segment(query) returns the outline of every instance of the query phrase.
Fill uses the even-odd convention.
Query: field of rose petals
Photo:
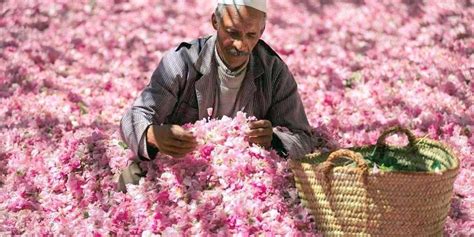
[[[179,0],[89,0],[77,1],[55,0],[7,0],[0,3],[0,235],[77,235],[81,234],[118,235],[161,233],[165,235],[187,234],[222,235],[230,233],[291,233],[315,231],[311,219],[298,203],[285,161],[274,154],[246,144],[237,128],[246,126],[243,117],[229,121],[202,121],[188,127],[204,134],[198,151],[188,157],[192,163],[164,160],[147,164],[148,175],[138,186],[130,185],[128,194],[117,192],[113,179],[118,170],[127,165],[132,157],[119,135],[119,120],[148,81],[152,72],[165,52],[181,42],[213,33],[210,21],[215,1]],[[272,46],[286,62],[296,78],[309,121],[316,131],[329,136],[330,144],[347,147],[374,143],[385,127],[398,124],[408,127],[418,136],[425,136],[442,141],[449,145],[463,162],[454,188],[455,193],[445,229],[445,236],[474,236],[474,230],[474,38],[474,6],[471,0],[420,1],[416,0],[290,0],[286,1],[269,1],[269,14],[264,40]],[[233,151],[236,163],[230,162],[223,153]],[[393,136],[391,142],[404,143],[404,136]],[[224,124],[236,123],[232,135]]]

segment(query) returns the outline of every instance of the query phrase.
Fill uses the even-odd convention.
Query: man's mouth
[[[231,56],[238,57],[248,56],[251,54],[248,52],[240,51],[234,48],[232,48],[228,50],[228,52]]]

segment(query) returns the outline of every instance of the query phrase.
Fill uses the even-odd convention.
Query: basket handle
[[[327,171],[331,170],[334,166],[335,164],[332,162],[340,158],[345,157],[350,159],[356,162],[358,169],[359,169],[363,172],[367,172],[368,170],[368,166],[363,157],[361,154],[347,149],[339,149],[339,150],[332,152],[327,159],[323,164],[323,169]]]
[[[356,162],[357,164],[356,172],[362,174],[361,178],[365,182],[367,182],[368,166],[361,154],[347,149],[339,149],[339,150],[332,152],[329,156],[326,161],[325,161],[318,167],[324,176],[323,177],[327,185],[326,193],[330,193],[332,189],[330,180],[329,173],[335,166],[334,161],[340,158],[345,157],[350,159]]]
[[[414,143],[415,145],[416,138],[410,130],[406,128],[399,126],[395,126],[384,131],[380,137],[377,140],[376,146],[379,147],[384,147],[387,145],[386,142],[386,138],[391,135],[397,133],[404,133],[407,137],[409,142],[408,145],[409,147],[413,147]]]

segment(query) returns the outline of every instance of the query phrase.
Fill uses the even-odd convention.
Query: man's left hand
[[[255,144],[259,145],[267,149],[271,147],[272,140],[273,136],[272,124],[270,121],[266,120],[256,120],[258,121],[253,121],[249,123],[249,131],[247,131],[247,135],[249,139],[249,142]]]

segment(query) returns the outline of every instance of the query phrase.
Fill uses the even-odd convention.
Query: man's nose
[[[243,52],[248,52],[248,43],[244,41],[246,40],[244,39],[238,39],[240,40],[235,40],[233,45],[238,51]]]

